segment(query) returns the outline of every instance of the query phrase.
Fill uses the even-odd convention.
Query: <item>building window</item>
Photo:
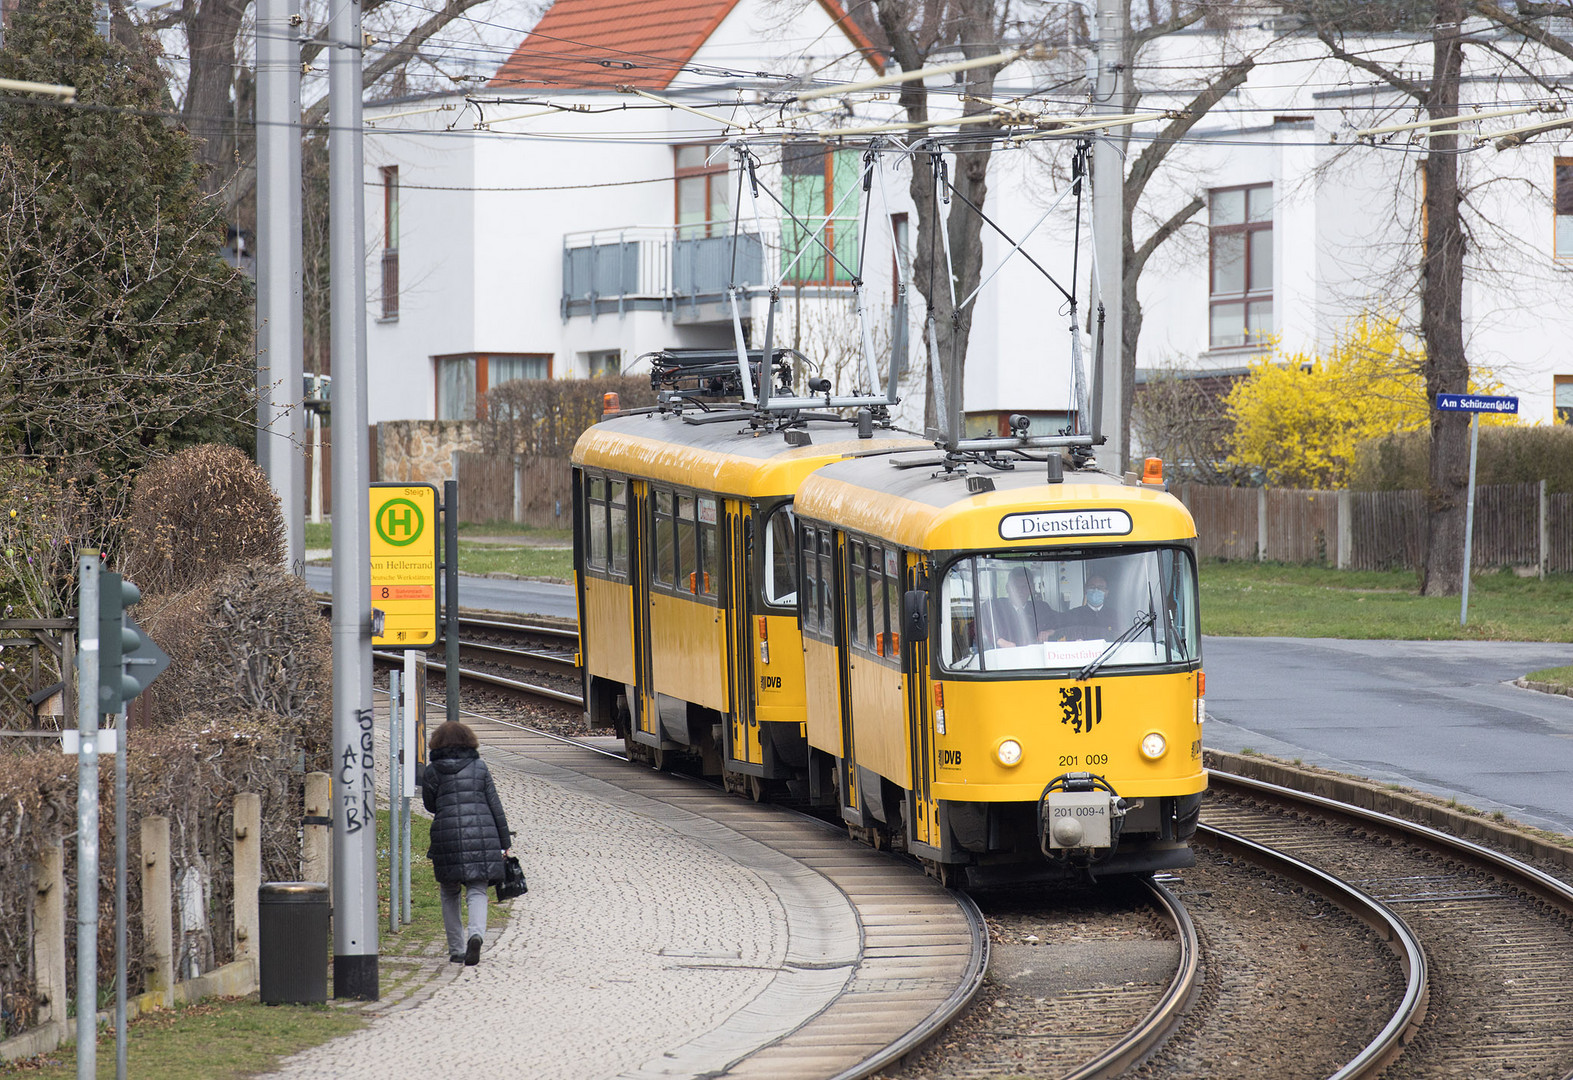
[[[551,377],[551,354],[487,354],[483,353],[436,357],[437,391],[437,417],[444,420],[473,420],[484,407],[485,396],[489,390],[509,381],[524,379],[547,379]]]
[[[1273,333],[1273,270],[1272,185],[1262,185],[1210,191],[1210,347],[1227,348],[1261,345]]]
[[[1554,159],[1554,187],[1555,218],[1554,225],[1554,257],[1558,259],[1573,259],[1573,158],[1560,157]]]
[[[587,367],[588,377],[593,378],[609,377],[621,374],[621,349],[587,353]]]
[[[1561,424],[1573,424],[1573,375],[1553,375],[1553,422]]]
[[[782,200],[797,220],[785,218],[782,223],[782,264],[787,284],[850,284],[858,262],[858,226],[860,192],[860,155],[854,151],[830,151],[818,146],[789,144],[783,147],[782,170]],[[836,260],[828,259],[825,248],[835,252]]]
[[[383,185],[383,208],[384,212],[381,293],[381,318],[386,319],[396,319],[399,313],[399,186],[397,166],[388,166],[381,169]]]
[[[470,420],[475,419],[477,358],[473,356],[437,357],[437,418],[441,420]]]
[[[676,216],[679,239],[693,239],[729,233],[731,216],[728,182],[728,160],[725,152],[710,144],[681,145],[675,148]]]

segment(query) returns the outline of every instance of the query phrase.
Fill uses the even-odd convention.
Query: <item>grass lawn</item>
[[[471,574],[506,573],[526,577],[569,581],[572,577],[572,530],[543,529],[507,522],[460,523],[459,564],[461,572]],[[324,523],[319,525],[307,524],[305,546],[309,549],[330,549],[332,542],[332,524]]]
[[[1573,575],[1555,574],[1544,579],[1520,578],[1509,572],[1483,572],[1472,578],[1467,625],[1459,625],[1460,597],[1420,597],[1414,572],[1351,572],[1322,567],[1236,561],[1208,561],[1199,567],[1203,632],[1228,636],[1284,636],[1359,639],[1479,640],[1573,642]]]
[[[560,549],[492,544],[475,544],[460,540],[459,571],[471,574],[506,573],[535,578],[546,578],[564,581],[571,581],[573,570],[571,549]]]
[[[128,1040],[128,1076],[140,1080],[237,1080],[271,1070],[282,1058],[356,1030],[368,1022],[361,1012],[335,1005],[261,1005],[254,994],[248,998],[216,999],[144,1016],[130,1024]],[[412,921],[396,935],[387,933],[388,869],[388,815],[384,810],[378,816],[381,989],[385,997],[414,975],[411,968],[392,961],[417,954],[444,937],[440,901],[430,866],[422,857],[429,844],[429,820],[412,816]],[[74,1045],[66,1045],[49,1054],[0,1067],[0,1075],[35,1077],[41,1080],[70,1080],[77,1075]],[[115,1037],[106,1030],[100,1034],[97,1052],[97,1076],[112,1079],[115,1075]],[[493,903],[488,922],[494,929],[506,922],[507,910]]]
[[[1566,692],[1573,691],[1573,665],[1550,668],[1530,673],[1526,677],[1529,681],[1545,683],[1560,687]]]

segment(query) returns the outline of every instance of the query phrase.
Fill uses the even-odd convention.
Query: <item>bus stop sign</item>
[[[382,633],[373,637],[375,647],[402,649],[430,648],[438,643],[437,568],[437,494],[433,484],[381,483],[370,485],[370,574],[372,607],[383,612]]]

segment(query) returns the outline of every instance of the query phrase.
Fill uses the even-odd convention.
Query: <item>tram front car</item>
[[[1203,677],[1200,654],[1194,520],[1158,478],[1152,483],[1022,461],[1014,470],[966,476],[888,459],[839,463],[807,479],[797,501],[805,558],[830,547],[842,572],[805,568],[840,597],[840,663],[809,664],[810,704],[840,701],[843,714],[821,749],[836,756],[843,816],[853,828],[878,829],[918,857],[942,880],[981,886],[1000,880],[1069,879],[1152,872],[1194,864],[1190,846],[1207,780],[1202,764]],[[861,639],[880,621],[867,573],[855,573],[874,549],[903,579],[885,586],[891,630],[899,620],[900,692],[880,708],[858,689]],[[814,681],[845,682],[835,695],[814,692]],[[830,729],[825,717],[809,716],[809,734]]]

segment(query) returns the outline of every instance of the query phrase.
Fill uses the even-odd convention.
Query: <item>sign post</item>
[[[1518,398],[1513,396],[1498,396],[1459,394],[1437,394],[1436,408],[1440,411],[1471,412],[1471,443],[1464,544],[1460,625],[1466,625],[1470,585],[1472,550],[1472,539],[1478,450],[1479,416],[1482,412],[1513,414],[1518,413]]]

